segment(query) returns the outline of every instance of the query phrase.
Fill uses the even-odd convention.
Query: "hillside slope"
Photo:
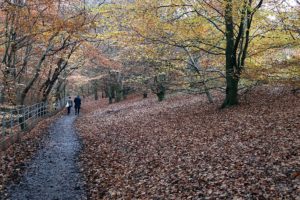
[[[260,88],[248,94],[241,101],[241,105],[230,109],[218,110],[219,100],[214,104],[207,104],[204,97],[181,95],[174,96],[159,104],[154,97],[145,100],[137,99],[130,99],[122,103],[110,105],[92,102],[85,106],[85,114],[77,119],[77,129],[81,136],[85,147],[81,156],[81,160],[84,172],[87,179],[89,192],[92,199],[114,199],[118,198],[129,199],[214,199],[218,197],[226,199],[251,198],[280,198],[295,199],[300,193],[300,110],[299,97],[293,95],[288,91],[281,88]]]

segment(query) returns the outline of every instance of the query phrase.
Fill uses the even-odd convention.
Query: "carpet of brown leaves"
[[[77,121],[77,129],[81,136],[85,147],[81,155],[82,169],[87,179],[90,199],[214,199],[218,198],[229,199],[299,199],[300,189],[300,109],[299,97],[293,95],[287,90],[280,88],[260,88],[247,94],[247,98],[242,98],[241,105],[233,108],[222,110],[217,109],[221,103],[219,99],[215,104],[207,104],[205,97],[182,95],[174,96],[160,103],[153,97],[144,100],[138,99],[130,99],[121,103],[110,105],[103,103],[85,103],[85,113]]]
[[[20,178],[21,175],[24,171],[26,167],[27,162],[30,161],[33,156],[37,151],[40,147],[41,143],[41,139],[44,134],[47,133],[47,130],[51,123],[57,119],[62,113],[59,113],[49,118],[44,119],[37,123],[37,124],[34,128],[27,132],[22,133],[21,141],[14,144],[4,151],[0,151],[0,198],[2,200],[1,195],[6,184],[10,181],[15,181]]]

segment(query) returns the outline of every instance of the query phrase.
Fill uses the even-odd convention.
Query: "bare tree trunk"
[[[48,44],[46,49],[43,53],[38,63],[35,68],[35,72],[33,77],[32,78],[27,84],[21,93],[20,98],[20,105],[24,105],[25,99],[29,91],[38,78],[39,77],[42,66],[46,58],[47,54],[52,48],[52,40],[56,37],[57,33],[56,33],[49,39]]]

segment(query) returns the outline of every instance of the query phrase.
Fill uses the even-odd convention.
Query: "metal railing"
[[[20,139],[20,134],[29,128],[31,128],[38,120],[62,109],[66,105],[66,101],[67,100],[63,99],[53,104],[49,104],[45,102],[38,103],[30,106],[20,106],[5,112],[0,112],[0,149],[5,149],[11,144]]]

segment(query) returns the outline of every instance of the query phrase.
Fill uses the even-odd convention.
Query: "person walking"
[[[75,115],[79,115],[81,103],[81,100],[79,94],[74,100],[75,106]]]
[[[68,116],[70,114],[71,110],[72,106],[73,108],[73,103],[71,97],[69,97],[69,99],[67,101],[67,106],[66,104]]]

